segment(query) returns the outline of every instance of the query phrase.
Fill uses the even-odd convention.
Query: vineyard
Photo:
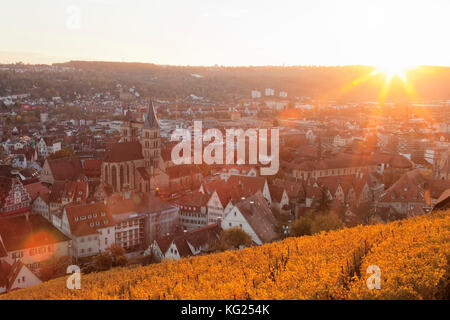
[[[364,226],[297,238],[290,238],[283,241],[246,249],[184,259],[180,261],[168,261],[144,267],[120,268],[105,272],[81,276],[81,290],[67,290],[65,277],[4,295],[0,299],[449,299],[450,253],[450,212],[438,212],[430,215],[384,224]],[[367,272],[369,266],[377,266],[380,271],[380,289],[368,289],[367,281],[371,274]]]

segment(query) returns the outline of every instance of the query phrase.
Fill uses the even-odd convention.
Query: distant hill
[[[71,61],[66,63],[58,63],[53,65],[77,68],[78,72],[34,72],[16,73],[12,71],[0,71],[0,96],[28,92],[34,97],[43,97],[48,98],[59,96],[69,100],[74,98],[74,93],[85,94],[109,91],[113,94],[118,94],[116,85],[119,83],[126,87],[134,86],[141,96],[152,96],[160,98],[184,98],[193,95],[226,103],[242,98],[250,98],[251,90],[261,90],[264,97],[264,88],[274,89],[277,97],[281,91],[288,92],[288,98],[300,97],[341,102],[355,102],[378,101],[381,92],[386,91],[386,101],[399,103],[410,102],[428,102],[434,100],[450,100],[450,67],[422,66],[407,73],[408,83],[404,83],[398,78],[394,78],[386,90],[383,75],[370,75],[375,68],[366,66],[308,67],[303,66],[293,67],[213,67],[169,66],[141,63]]]
[[[279,91],[287,91],[290,97],[294,96],[346,101],[377,101],[384,86],[384,79],[382,75],[374,76],[368,76],[375,68],[364,66],[338,66],[334,67],[308,66],[284,67],[215,67],[167,66],[143,63],[98,62],[73,61],[57,65],[69,66],[104,75],[111,79],[129,81],[136,81],[146,86],[153,95],[161,97],[184,97],[192,93],[198,96],[220,99],[250,97],[251,90],[256,89],[263,90],[267,88],[275,89],[277,95]],[[409,72],[407,86],[398,78],[393,79],[386,98],[387,101],[400,102],[411,100],[419,102],[433,100],[450,100],[450,67],[443,67],[423,66]],[[411,95],[410,89],[415,92]]]
[[[66,279],[62,278],[4,295],[0,299],[449,299],[450,255],[450,212],[439,212],[416,218],[412,218],[392,223],[358,227],[286,240],[262,246],[191,258],[173,262],[169,261],[145,267],[120,268],[105,272],[82,275],[81,290],[66,290]],[[380,271],[381,289],[368,290],[366,282],[371,273],[378,267]]]

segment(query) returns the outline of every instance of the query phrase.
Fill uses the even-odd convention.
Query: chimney
[[[27,223],[29,220],[29,214],[28,212],[25,214],[26,220]]]

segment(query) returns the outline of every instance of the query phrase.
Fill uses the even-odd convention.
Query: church
[[[114,192],[120,192],[129,190],[133,190],[143,192],[149,192],[155,190],[154,179],[155,175],[160,171],[161,157],[161,144],[160,129],[153,103],[150,99],[148,106],[147,114],[144,117],[144,121],[133,120],[128,117],[121,125],[122,138],[122,142],[113,144],[107,153],[102,165],[101,174],[101,181],[106,184],[112,186]]]

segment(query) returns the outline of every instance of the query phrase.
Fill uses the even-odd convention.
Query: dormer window
[[[107,213],[103,212],[102,211],[101,216],[105,216],[106,214]]]
[[[73,220],[78,221],[79,220],[78,217],[74,217],[76,218]]]
[[[95,214],[94,212],[93,217],[96,218],[97,216],[96,212]]]
[[[92,219],[92,215],[88,215],[88,219]]]
[[[90,223],[90,227],[94,227],[94,223]]]

